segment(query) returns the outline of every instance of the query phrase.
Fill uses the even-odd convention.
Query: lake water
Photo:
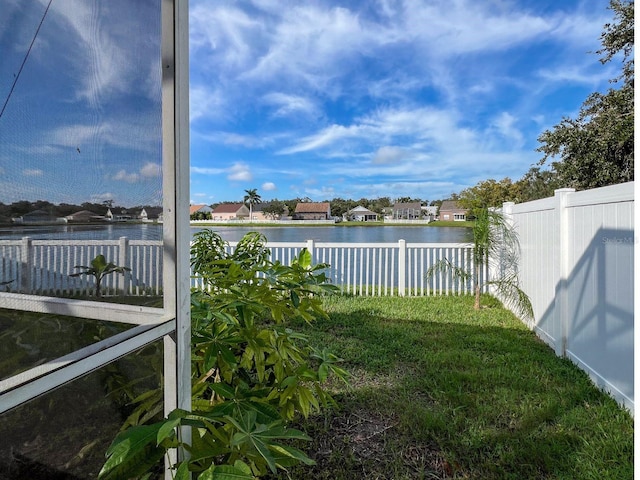
[[[410,226],[389,226],[359,227],[324,226],[268,227],[247,226],[191,227],[193,233],[207,228],[218,232],[225,241],[239,241],[247,232],[256,231],[264,234],[269,242],[300,242],[312,239],[317,242],[364,243],[391,243],[403,239],[409,242],[432,243],[462,243],[470,241],[470,232],[469,228]],[[69,225],[0,227],[0,239],[18,239],[29,235],[32,239],[83,240],[115,240],[124,236],[134,240],[162,240],[162,226],[155,224],[111,224],[107,225]]]

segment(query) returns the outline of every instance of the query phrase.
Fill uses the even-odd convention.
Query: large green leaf
[[[158,432],[163,424],[158,422],[157,424],[133,427],[119,434],[107,451],[107,459],[98,476],[102,480],[110,480],[127,479],[145,473],[163,457],[165,450],[155,445]]]
[[[199,480],[253,480],[254,476],[235,466],[225,465],[214,465],[200,474],[197,478]]]
[[[300,450],[295,448],[283,445],[271,445],[270,447],[273,452],[277,455],[276,460],[278,464],[283,464],[281,458],[289,458],[295,461],[294,463],[301,462],[307,465],[314,465],[317,463],[310,458]]]

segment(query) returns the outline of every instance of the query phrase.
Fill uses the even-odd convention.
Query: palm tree
[[[261,198],[259,194],[257,193],[257,189],[247,189],[249,190],[245,190],[246,195],[244,197],[244,201],[248,203],[249,204],[250,214],[250,220],[252,220],[252,206],[255,204],[261,203]]]
[[[533,309],[529,298],[519,286],[517,274],[517,266],[519,245],[516,232],[501,213],[482,207],[475,212],[475,220],[473,228],[473,263],[471,271],[455,264],[446,258],[438,262],[429,268],[427,272],[427,277],[431,278],[438,272],[449,273],[455,278],[465,281],[471,280],[474,290],[475,298],[474,307],[476,311],[480,309],[480,294],[484,287],[491,286],[496,293],[498,298],[515,311],[523,318],[533,318]],[[489,270],[488,277],[484,281],[481,277],[482,267],[489,266],[491,261],[494,268]]]
[[[132,270],[128,267],[116,266],[113,262],[107,262],[105,256],[100,254],[90,262],[90,266],[75,266],[76,269],[82,269],[82,271],[75,273],[69,275],[72,277],[76,277],[82,275],[92,275],[95,279],[95,294],[97,298],[101,298],[101,287],[102,281],[106,275],[113,273],[119,273],[123,274],[127,271]]]

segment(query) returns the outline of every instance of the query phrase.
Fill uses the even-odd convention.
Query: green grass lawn
[[[330,385],[339,405],[300,423],[314,440],[302,446],[318,464],[313,467],[299,467],[289,472],[289,478],[338,479],[629,479],[633,478],[633,420],[629,413],[591,383],[586,375],[569,361],[558,357],[510,313],[497,304],[475,313],[471,297],[400,298],[396,297],[335,297],[325,300],[330,319],[316,322],[310,327],[300,326],[316,345],[325,346],[345,360],[345,366],[353,375],[350,387],[338,382]]]

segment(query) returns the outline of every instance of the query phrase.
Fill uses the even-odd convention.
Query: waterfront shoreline
[[[467,221],[458,221],[452,222],[438,221],[419,223],[405,222],[407,223],[363,222],[349,222],[327,223],[292,223],[276,222],[268,223],[244,221],[232,222],[224,222],[204,221],[192,222],[190,222],[190,227],[256,227],[263,228],[302,227],[400,227],[442,227],[469,228],[473,228],[473,222]]]

